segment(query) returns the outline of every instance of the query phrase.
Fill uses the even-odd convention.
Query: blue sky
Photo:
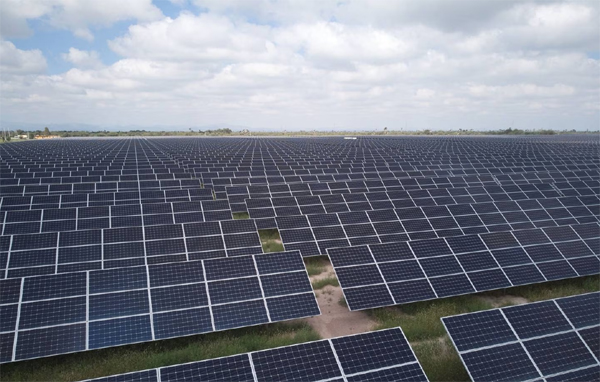
[[[598,129],[600,95],[599,8],[596,2],[566,1],[543,2],[514,0],[487,2],[470,0],[376,1],[214,0],[112,0],[75,2],[64,0],[29,1],[7,0],[0,2],[0,26],[0,122],[4,126],[36,126],[110,128],[138,127],[176,129],[192,127],[229,126],[259,130],[367,129],[479,129],[516,128]]]

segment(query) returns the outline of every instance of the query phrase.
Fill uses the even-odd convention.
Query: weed
[[[493,308],[490,304],[475,296],[460,296],[450,298],[407,304],[400,307],[394,307],[380,308],[367,311],[367,313],[379,323],[375,329],[381,329],[401,326],[409,341],[416,341],[440,337],[446,333],[440,319],[441,317]]]
[[[280,252],[284,251],[284,247],[281,243],[274,241],[269,241],[267,242],[262,242],[262,246],[263,250],[264,253],[279,252]]]
[[[600,290],[600,276],[596,275],[586,277],[556,281],[547,283],[530,285],[513,288],[506,290],[512,295],[523,297],[530,301],[538,301],[568,296],[596,291]]]
[[[309,276],[313,276],[318,275],[322,273],[326,270],[326,267],[329,262],[327,256],[320,256],[316,257],[310,257],[304,259],[305,265]]]
[[[414,351],[430,382],[442,381],[470,381],[469,376],[462,363],[458,354],[451,343],[448,336],[443,337],[411,344]]]
[[[246,212],[234,212],[236,213],[232,213],[233,219],[238,220],[245,219],[249,219],[249,214]]]
[[[258,230],[258,231],[261,241],[266,241],[281,240],[279,233],[277,229],[261,229],[263,230]]]

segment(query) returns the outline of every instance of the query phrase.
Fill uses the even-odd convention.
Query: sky
[[[600,123],[600,2],[595,1],[431,0],[408,1],[298,0],[0,0],[0,123],[3,128],[108,129],[200,129],[224,127],[259,130],[394,130],[521,129],[598,130]]]

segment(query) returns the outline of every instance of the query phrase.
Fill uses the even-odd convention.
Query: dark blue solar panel
[[[161,382],[175,382],[185,380],[191,377],[200,380],[220,381],[225,382],[233,381],[237,382],[254,381],[252,370],[248,355],[240,355],[186,364],[167,367],[160,369]]]
[[[266,300],[271,320],[274,321],[281,321],[294,318],[315,316],[321,314],[312,292],[308,293],[270,298]]]
[[[86,321],[86,296],[80,297],[48,300],[21,304],[19,323],[19,330],[24,329],[28,329],[40,327],[60,325]],[[9,330],[14,330],[14,322],[13,327]]]
[[[161,313],[154,313],[153,316],[154,331],[156,339],[170,338],[208,332],[213,331],[210,312],[209,308],[205,307],[185,310],[178,310]]]
[[[462,357],[473,381],[523,381],[540,377],[535,367],[520,344],[516,343],[477,351],[463,354]],[[502,362],[490,362],[490,360],[502,360]]]
[[[155,288],[151,289],[151,294],[152,308],[153,312],[158,312],[196,307],[204,306],[208,306],[208,298],[206,292],[206,287],[204,283],[198,283],[194,284],[188,284],[169,287]]]
[[[158,374],[156,369],[119,375],[100,378],[94,379],[89,381],[98,382],[158,382]]]
[[[119,317],[141,314],[145,313],[149,313],[149,303],[147,289],[139,290],[95,295],[89,296],[89,319],[92,320]]]
[[[94,349],[132,343],[148,341],[152,340],[151,324],[149,315],[137,316],[90,322],[89,325],[89,348]]]
[[[385,330],[376,332],[333,339],[332,342],[335,348],[338,359],[345,374],[352,374],[412,362],[416,360],[406,340],[401,331],[393,330]]]
[[[222,330],[240,327],[260,324],[268,322],[267,315],[263,300],[257,300],[253,301],[248,301],[223,305],[213,306],[212,311],[214,319],[214,325],[217,330]]]
[[[461,351],[494,345],[518,340],[517,338],[499,310],[492,310],[477,313],[447,317],[442,320],[444,324],[451,335],[454,343],[458,350]]]
[[[579,338],[576,333],[571,332],[542,338],[530,340],[524,343],[527,350],[542,373],[547,375],[570,370],[587,366],[596,365],[597,362],[584,344]]]
[[[75,352],[85,350],[86,346],[86,326],[84,322],[78,324],[59,326],[23,331],[19,332],[15,355],[15,359],[24,359],[41,357],[55,354]]]
[[[597,325],[600,321],[600,310],[596,308],[600,305],[600,293],[596,292],[582,295],[557,299],[556,302],[564,314],[575,328],[579,328],[593,325]]]
[[[252,358],[256,374],[258,381],[315,381],[342,376],[331,347],[327,341],[320,341],[305,344],[258,352],[252,354]]]
[[[86,295],[86,272],[80,272],[78,273],[70,273],[57,275],[45,276],[26,278],[24,282],[22,301],[32,301],[55,298]]]
[[[204,262],[207,281],[208,280],[217,280],[240,277],[256,275],[256,270],[254,266],[254,262],[252,257],[239,257],[235,258],[212,259]]]
[[[134,267],[130,268],[121,268],[106,270],[92,271],[89,275],[89,294],[112,292],[125,290],[147,288],[147,273],[145,267]]]

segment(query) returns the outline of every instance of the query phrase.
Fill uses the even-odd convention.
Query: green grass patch
[[[2,365],[2,381],[74,381],[111,375],[219,357],[318,340],[320,336],[306,323],[294,323],[292,324],[274,324],[174,339],[86,352]]]
[[[440,318],[446,316],[488,309],[492,309],[492,305],[475,296],[458,296],[456,297],[415,303],[403,305],[399,307],[391,307],[368,310],[367,312],[378,324],[376,330],[400,326],[403,330],[409,341],[418,341],[436,338],[442,336],[446,333]]]
[[[596,275],[585,277],[555,281],[546,283],[523,286],[506,290],[501,294],[507,294],[515,296],[523,297],[532,302],[557,298],[592,292],[600,291],[600,276]]]
[[[281,241],[279,233],[277,229],[267,229],[263,230],[258,230],[263,250],[264,253],[279,252],[284,251],[284,247]]]
[[[448,337],[444,337],[411,344],[414,351],[428,378],[431,382],[444,381],[470,381],[469,376],[461,361],[459,356]]]
[[[332,276],[333,277],[329,277],[314,281],[311,283],[314,290],[322,289],[323,288],[328,285],[335,286],[333,287],[338,287],[339,285],[337,278]]]
[[[265,253],[277,252],[281,252],[284,251],[284,247],[282,243],[277,242],[273,241],[268,241],[270,242],[263,242],[262,245],[264,254]]]
[[[244,219],[249,219],[249,214],[246,212],[234,212],[236,213],[232,213],[233,219],[237,220]]]
[[[348,307],[346,300],[344,296],[343,296],[338,300],[338,304],[343,307]]]
[[[305,258],[304,261],[309,276],[313,276],[318,275],[326,271],[326,266],[328,265],[329,261],[327,256],[318,256],[314,257]]]
[[[262,230],[258,230],[258,231],[261,241],[281,240],[279,233],[277,229],[264,229]]]

